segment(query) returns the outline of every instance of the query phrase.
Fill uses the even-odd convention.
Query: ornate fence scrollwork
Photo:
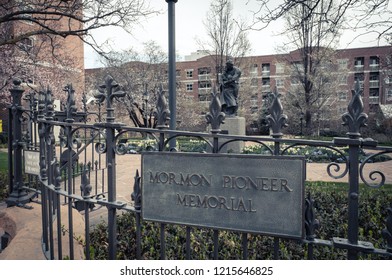
[[[374,159],[384,154],[391,153],[391,151],[383,151],[369,156],[361,163],[360,168],[360,177],[363,182],[369,187],[374,188],[378,188],[382,187],[385,183],[386,182],[386,178],[385,174],[381,171],[378,170],[372,171],[368,174],[369,178],[373,183],[373,185],[366,177],[365,179],[364,171],[364,167]]]

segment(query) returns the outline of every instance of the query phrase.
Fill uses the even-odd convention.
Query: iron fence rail
[[[349,189],[347,194],[348,212],[348,235],[327,240],[317,238],[318,223],[314,211],[314,198],[308,196],[305,200],[305,238],[299,241],[307,248],[307,258],[312,259],[314,247],[323,246],[347,250],[347,259],[357,259],[360,253],[371,254],[392,258],[392,204],[387,215],[383,233],[386,243],[385,248],[375,248],[370,242],[360,241],[358,220],[359,212],[359,177],[369,187],[379,188],[385,184],[386,175],[377,169],[370,173],[370,178],[365,177],[363,169],[374,157],[392,152],[392,147],[380,146],[371,139],[362,139],[359,130],[365,124],[367,117],[363,112],[360,88],[358,84],[353,92],[353,98],[343,119],[348,128],[348,137],[335,138],[331,141],[323,141],[283,138],[282,128],[286,125],[287,117],[283,113],[283,109],[277,92],[273,92],[273,100],[268,118],[271,130],[270,136],[244,136],[221,134],[220,126],[225,117],[220,108],[218,95],[213,92],[209,112],[206,118],[211,127],[210,133],[206,133],[172,130],[167,128],[168,116],[167,103],[162,89],[158,93],[158,102],[155,116],[158,124],[156,129],[131,127],[115,122],[113,102],[124,95],[113,78],[107,77],[99,95],[99,113],[89,112],[84,105],[84,112],[77,112],[71,86],[67,86],[68,98],[62,113],[54,112],[52,97],[50,91],[40,92],[38,99],[30,96],[30,108],[25,110],[19,105],[23,91],[17,81],[11,92],[13,102],[10,119],[16,124],[9,127],[17,127],[20,122],[28,122],[28,134],[35,134],[33,127],[37,127],[39,137],[23,138],[21,132],[10,134],[9,154],[14,154],[13,161],[19,160],[21,149],[35,149],[39,146],[40,158],[40,173],[36,180],[30,180],[24,183],[21,177],[22,167],[16,164],[10,170],[13,180],[10,191],[15,195],[7,202],[11,205],[27,203],[31,196],[27,200],[25,192],[35,189],[40,196],[42,207],[43,249],[49,259],[64,259],[64,238],[68,239],[67,257],[74,260],[75,254],[74,215],[75,208],[84,215],[85,227],[84,238],[85,258],[90,259],[91,212],[98,206],[106,209],[108,224],[108,259],[117,259],[117,216],[120,210],[131,213],[135,216],[135,248],[137,258],[142,258],[142,231],[141,176],[136,173],[132,191],[128,195],[132,197],[133,204],[118,200],[117,192],[116,159],[128,152],[122,139],[130,132],[148,136],[156,143],[157,153],[172,149],[169,144],[175,139],[182,137],[195,138],[205,142],[208,149],[204,152],[221,153],[228,144],[237,141],[251,142],[262,146],[270,156],[286,155],[292,147],[322,147],[336,152],[341,157],[341,163],[330,162],[325,174],[334,178],[342,178],[347,175]],[[160,223],[160,259],[166,259],[166,224]],[[185,236],[185,254],[187,259],[192,259],[191,236],[193,227],[186,225]],[[219,259],[219,229],[213,229],[213,259]],[[242,258],[249,258],[247,232],[241,234]],[[272,250],[274,258],[278,258],[281,242],[281,238],[275,236]],[[358,153],[365,148],[376,152],[360,163]],[[68,217],[68,236],[64,237],[64,223],[61,219],[65,204]],[[101,106],[106,99],[106,111],[101,113]],[[15,111],[28,115],[24,120]],[[39,187],[32,187],[30,182],[39,182]],[[55,127],[61,128],[56,136]],[[342,151],[343,147],[348,149],[348,154]],[[95,116],[95,121],[91,122],[90,116]]]

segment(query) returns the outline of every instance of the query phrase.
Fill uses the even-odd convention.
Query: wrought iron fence
[[[347,195],[348,215],[348,235],[326,240],[318,238],[317,231],[319,224],[314,211],[314,204],[318,197],[306,196],[304,219],[305,238],[296,241],[306,246],[307,258],[312,259],[314,246],[324,246],[347,250],[347,259],[357,259],[360,253],[371,254],[392,258],[392,204],[388,209],[389,216],[385,216],[385,227],[382,232],[386,245],[382,248],[375,248],[372,243],[359,240],[359,178],[370,188],[380,188],[385,184],[386,176],[379,169],[371,172],[369,178],[365,177],[364,168],[375,157],[392,152],[392,147],[380,146],[373,139],[361,139],[360,129],[367,122],[367,116],[363,111],[363,106],[359,84],[357,84],[348,108],[348,112],[343,115],[343,123],[348,126],[347,137],[337,137],[330,141],[320,141],[301,139],[288,139],[283,137],[282,128],[287,125],[287,117],[284,113],[278,92],[274,91],[268,119],[271,133],[266,137],[222,134],[220,128],[226,116],[221,112],[219,99],[216,93],[212,93],[209,113],[205,116],[211,130],[207,133],[168,130],[169,112],[164,92],[159,90],[156,112],[154,116],[158,124],[156,129],[131,127],[115,121],[113,102],[125,95],[112,77],[108,76],[96,96],[99,112],[89,112],[84,98],[83,112],[77,112],[74,97],[74,91],[71,86],[67,86],[68,100],[59,111],[55,111],[50,90],[40,92],[38,97],[32,94],[26,95],[29,106],[26,110],[21,104],[22,89],[19,81],[15,81],[11,92],[13,102],[9,109],[12,126],[9,141],[10,169],[10,197],[7,201],[9,205],[23,205],[37,195],[42,205],[42,239],[44,251],[48,259],[64,259],[64,239],[68,240],[67,257],[75,259],[75,247],[74,218],[76,209],[84,215],[85,229],[83,239],[86,259],[91,259],[90,242],[90,215],[98,208],[105,209],[108,225],[108,258],[116,259],[118,238],[117,225],[117,214],[121,211],[132,213],[135,217],[135,244],[136,258],[142,258],[142,207],[141,176],[136,173],[134,182],[129,182],[129,194],[133,201],[129,203],[118,198],[117,158],[126,155],[129,151],[126,142],[129,133],[147,135],[155,144],[157,154],[169,149],[169,141],[185,137],[202,140],[208,148],[203,152],[222,153],[229,143],[240,141],[252,142],[262,147],[269,156],[287,155],[292,147],[322,147],[333,151],[339,155],[340,163],[330,162],[325,175],[336,179],[348,176],[348,191]],[[39,151],[39,175],[28,175],[27,183],[23,178],[22,156],[24,151]],[[166,236],[166,224],[160,223],[160,257],[165,260]],[[192,259],[191,236],[192,226],[186,226],[185,246],[186,258]],[[213,258],[219,259],[219,229],[213,229]],[[248,258],[248,232],[242,234],[242,255],[244,259]],[[281,239],[274,235],[274,245],[271,249],[274,257],[278,258]],[[359,162],[359,155],[362,148],[374,150],[374,154]],[[61,217],[64,210],[68,215],[65,223]],[[24,135],[22,132],[22,123],[28,123]],[[343,152],[343,148],[348,148],[348,153]],[[67,231],[63,230],[67,222]]]

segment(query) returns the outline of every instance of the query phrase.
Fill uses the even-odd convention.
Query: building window
[[[364,69],[364,57],[356,57],[354,61],[354,67],[356,71],[360,71]]]
[[[354,77],[354,82],[356,83],[358,81],[360,85],[360,86],[363,90],[364,84],[364,74],[362,73],[358,74],[355,74]]]
[[[379,74],[377,73],[371,73],[369,77],[369,87],[372,88],[379,88]]]
[[[253,75],[257,75],[258,73],[258,66],[257,64],[253,64],[250,69],[250,74]]]
[[[340,70],[344,70],[348,69],[348,59],[338,59],[338,66]]]
[[[338,77],[338,81],[340,85],[347,85],[347,76],[345,75],[339,75]]]
[[[262,87],[269,87],[270,85],[270,78],[262,78]]]
[[[202,67],[204,68],[199,68],[198,71],[198,77],[200,81],[209,80],[210,78],[211,68],[207,67]]]
[[[211,87],[211,82],[209,81],[201,81],[203,82],[199,82],[199,89],[202,88],[206,88],[210,89]]]
[[[386,97],[387,101],[392,101],[392,89],[390,88],[391,89],[386,89]]]
[[[256,78],[252,78],[251,81],[251,87],[257,87],[258,85],[258,79]]]
[[[193,84],[191,83],[187,84],[186,85],[186,91],[193,91]]]
[[[282,79],[276,79],[276,87],[280,88],[284,87],[284,80]]]
[[[181,77],[181,71],[180,70],[176,70],[176,77]]]
[[[378,71],[379,69],[379,57],[375,56],[371,56],[369,60],[369,65],[370,71]]]
[[[186,70],[186,77],[188,78],[192,78],[193,76],[193,70]]]
[[[276,66],[276,74],[283,74],[285,71],[285,64],[283,63],[277,63]]]
[[[346,101],[347,99],[347,93],[345,92],[340,92],[339,91],[338,96],[339,101]]]
[[[267,76],[271,75],[270,74],[270,64],[268,63],[263,63],[262,66],[262,75]]]
[[[298,73],[303,74],[304,72],[304,66],[302,62],[296,61],[298,62],[293,62],[291,66],[293,74],[294,73]]]
[[[199,101],[204,102],[210,101],[211,99],[211,95],[209,94],[200,94],[199,92]]]

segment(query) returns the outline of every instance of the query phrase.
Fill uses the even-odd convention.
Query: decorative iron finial
[[[100,103],[101,102],[106,99],[107,120],[109,123],[113,123],[115,118],[114,115],[114,109],[112,106],[113,98],[118,98],[123,97],[125,96],[125,92],[121,90],[120,85],[114,80],[112,76],[108,75],[107,75],[105,79],[105,83],[98,87],[99,94],[94,94],[94,97],[98,99]]]
[[[170,119],[170,113],[165,95],[165,93],[162,88],[162,85],[160,85],[158,92],[157,105],[157,109],[155,113],[154,111],[154,116],[157,120],[157,128],[160,129],[166,128],[168,127],[167,123]]]
[[[45,94],[46,98],[46,107],[47,115],[46,119],[49,120],[53,120],[54,113],[54,109],[53,98],[52,92],[49,87],[48,87]]]
[[[141,177],[139,176],[139,172],[137,168],[136,173],[136,174],[134,178],[134,190],[131,196],[132,201],[134,201],[135,210],[140,210],[141,208],[141,190],[140,183]]]
[[[213,92],[211,92],[211,101],[209,105],[209,111],[206,115],[207,124],[211,124],[211,133],[215,134],[221,132],[220,125],[224,123],[225,115],[226,114],[221,111],[221,103],[219,98],[219,94],[217,92],[215,86]]]
[[[76,114],[77,109],[75,103],[74,92],[75,92],[72,86],[72,84],[68,84],[64,89],[67,93],[67,102],[65,106],[66,108],[67,119],[65,120],[68,122],[72,122],[74,121],[73,116],[75,112]]]
[[[275,137],[276,138],[282,137],[283,133],[281,131],[282,128],[287,126],[287,115],[283,114],[283,106],[282,106],[277,89],[275,88],[273,93],[271,93],[272,99],[271,105],[269,108],[269,113],[270,113],[267,117],[267,121],[270,127],[271,133],[272,131],[271,136]]]
[[[387,251],[391,253],[392,253],[392,202],[391,205],[388,209],[387,207],[388,215],[386,222],[386,229],[383,229],[382,234],[383,238],[386,240],[387,244]]]
[[[45,115],[45,108],[46,110],[45,101],[45,93],[43,91],[39,91],[38,106],[38,112],[37,119],[42,120],[44,119]]]
[[[311,197],[309,192],[308,196],[305,201],[305,223],[306,239],[312,241],[315,239],[315,232],[319,227],[320,223],[319,222],[315,217],[314,212],[314,201]]]
[[[13,82],[13,87],[9,90],[11,94],[12,99],[12,103],[11,107],[10,107],[13,113],[15,114],[20,106],[21,106],[22,95],[24,91],[24,89],[21,85],[21,80],[19,79],[14,79]]]
[[[83,107],[82,107],[84,112],[87,113],[87,98],[85,92],[83,92],[82,97],[82,101]]]
[[[352,98],[348,106],[348,112],[342,115],[343,125],[348,125],[349,129],[347,135],[351,138],[359,138],[361,134],[360,133],[360,128],[367,125],[366,123],[368,118],[367,114],[363,112],[364,106],[361,95],[362,94],[362,90],[360,86],[358,79],[355,84],[355,88],[352,92]]]

